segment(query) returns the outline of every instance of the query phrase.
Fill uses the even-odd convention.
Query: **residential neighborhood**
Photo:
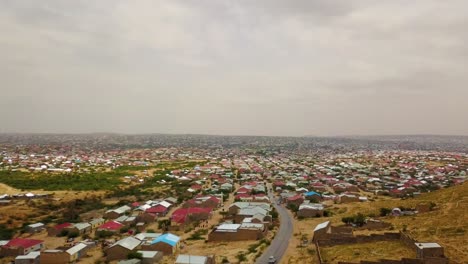
[[[393,201],[417,199],[427,193],[463,185],[467,177],[468,155],[460,153],[404,150],[391,150],[306,153],[271,151],[260,154],[250,150],[234,149],[160,148],[85,152],[70,148],[53,150],[47,147],[16,149],[3,146],[0,172],[5,186],[12,186],[1,195],[3,228],[13,234],[0,241],[0,256],[18,263],[70,263],[74,262],[93,263],[97,262],[148,263],[188,263],[196,259],[205,263],[218,263],[237,262],[243,258],[252,263],[275,240],[275,236],[284,225],[284,213],[293,219],[292,225],[306,230],[301,241],[308,239],[313,242],[318,233],[314,231],[316,219],[331,219],[338,215],[346,216],[346,208],[365,208],[379,201]],[[412,208],[400,207],[389,208],[382,217],[396,217],[413,216],[437,210],[437,200],[415,204]],[[74,186],[68,191],[64,183],[75,177],[85,180],[89,177],[101,177],[115,183],[117,187],[108,185],[106,181]],[[392,226],[374,219],[372,214],[364,218],[369,226]],[[351,220],[344,223],[358,229],[361,223]],[[48,184],[51,178],[63,178],[63,183]],[[36,175],[33,180],[26,181],[28,175]],[[18,188],[21,183],[32,187]],[[282,254],[291,254],[289,249]],[[316,259],[313,254],[308,258]]]

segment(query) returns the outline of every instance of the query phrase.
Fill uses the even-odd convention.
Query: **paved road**
[[[274,197],[273,198],[270,193],[270,198],[274,207],[277,211],[279,215],[280,219],[280,226],[279,230],[270,245],[258,259],[257,258],[256,264],[267,264],[269,256],[274,256],[278,262],[275,263],[280,263],[281,259],[285,253],[292,235],[293,231],[293,227],[292,220],[287,210],[282,205],[278,206]]]

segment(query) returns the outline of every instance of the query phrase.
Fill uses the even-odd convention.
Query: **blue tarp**
[[[305,196],[311,196],[315,195],[322,196],[318,193],[313,191],[308,192],[304,193]]]
[[[154,244],[159,242],[163,242],[168,244],[172,246],[174,246],[179,242],[180,238],[180,237],[177,236],[169,233],[168,234],[164,234],[160,236],[159,236],[152,241],[151,244]]]

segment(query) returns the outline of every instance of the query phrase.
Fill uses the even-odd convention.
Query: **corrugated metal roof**
[[[131,250],[135,249],[139,244],[140,246],[141,241],[133,237],[127,237],[125,238],[120,240],[113,244],[111,247],[113,247],[117,245],[119,245],[130,250]]]
[[[184,255],[179,255],[176,260],[175,264],[205,264],[207,261],[207,257],[205,256]]]
[[[316,231],[324,228],[327,227],[330,222],[331,221],[328,221],[321,223],[317,225],[313,231],[315,232]]]
[[[65,251],[69,254],[72,255],[73,255],[87,247],[87,245],[83,243],[80,243],[76,244],[76,245],[72,247]]]

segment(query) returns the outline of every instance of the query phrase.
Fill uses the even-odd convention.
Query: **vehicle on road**
[[[275,264],[276,262],[276,258],[274,256],[270,256],[268,260],[268,264]]]

